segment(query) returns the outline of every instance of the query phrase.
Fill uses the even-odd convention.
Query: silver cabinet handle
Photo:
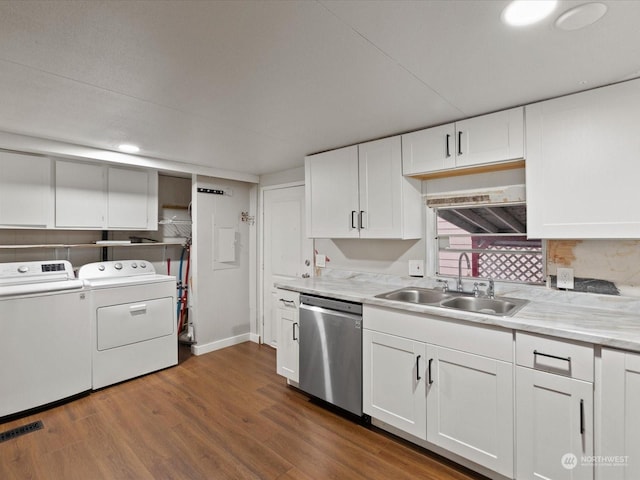
[[[296,323],[293,323],[292,330],[293,341],[297,341],[299,339],[296,336],[296,328],[298,325],[297,321]]]
[[[295,301],[291,300],[288,300],[281,298],[280,297],[279,301],[285,303],[283,304],[291,305],[295,307],[296,305]]]
[[[584,408],[584,401],[582,398],[580,401],[580,434],[584,436],[585,431],[585,427]]]
[[[356,224],[356,220],[355,218],[358,212],[354,210],[352,210],[351,213],[351,228],[353,229],[358,228]]]
[[[422,380],[421,379],[419,372],[419,361],[421,357],[421,355],[418,355],[416,358],[416,380],[418,381]]]
[[[446,134],[445,142],[446,144],[446,156],[447,158],[451,157],[450,148],[450,139],[451,135],[450,134]]]
[[[363,224],[364,216],[367,213],[364,211],[360,211],[359,214],[359,229],[365,229],[364,222]]]
[[[463,154],[462,149],[462,131],[459,131],[458,134],[458,155],[462,155]]]

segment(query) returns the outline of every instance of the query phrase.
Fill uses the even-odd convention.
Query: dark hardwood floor
[[[90,395],[36,414],[0,425],[0,432],[37,420],[43,420],[44,429],[0,443],[0,479],[92,480],[97,479],[222,479],[249,478],[280,479],[398,479],[467,480],[481,477],[375,428],[367,429],[312,402],[302,393],[286,386],[285,380],[275,374],[275,351],[269,347],[246,343],[197,357],[182,353],[179,366],[101,390]]]

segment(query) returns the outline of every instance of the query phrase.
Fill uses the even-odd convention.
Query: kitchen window
[[[517,282],[532,284],[543,284],[545,278],[542,240],[528,239],[526,229],[526,203],[499,205],[476,205],[468,207],[442,207],[434,209],[435,214],[436,256],[436,273],[441,276],[457,277],[460,262],[462,277]],[[469,258],[467,263],[464,253]]]

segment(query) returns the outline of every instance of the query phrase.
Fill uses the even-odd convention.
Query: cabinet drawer
[[[290,308],[298,310],[297,309],[299,306],[299,292],[297,292],[281,289],[277,289],[275,295],[275,299],[277,302],[277,308],[286,309]]]
[[[520,332],[516,332],[516,361],[517,365],[558,374],[591,382],[594,378],[594,346],[590,344]]]

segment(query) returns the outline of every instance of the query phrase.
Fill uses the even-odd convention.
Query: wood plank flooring
[[[300,392],[287,386],[285,380],[275,374],[275,351],[269,347],[246,343],[197,357],[182,353],[179,366],[101,390],[90,395],[28,417],[1,424],[0,432],[37,420],[44,421],[44,429],[0,443],[0,479],[92,480],[105,479],[380,479],[470,480],[482,477],[374,428],[368,429],[317,405]]]

